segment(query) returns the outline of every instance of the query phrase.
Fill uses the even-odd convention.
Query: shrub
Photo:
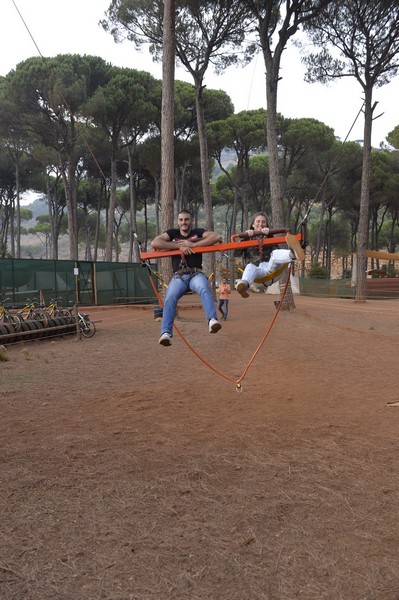
[[[325,267],[319,263],[314,263],[310,268],[307,273],[308,277],[312,279],[328,279],[329,277],[328,271],[326,267]]]

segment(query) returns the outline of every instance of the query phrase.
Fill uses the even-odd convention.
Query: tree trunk
[[[203,197],[205,218],[205,229],[209,231],[214,231],[214,222],[212,206],[209,171],[209,157],[206,130],[203,101],[203,92],[202,77],[198,78],[194,77],[196,96],[196,109],[198,136],[200,153],[201,175]],[[209,273],[214,273],[216,264],[214,253],[204,254],[203,260],[205,271]],[[213,283],[216,281],[214,276]]]
[[[173,212],[174,206],[174,90],[175,64],[175,0],[164,0],[163,29],[163,48],[162,71],[162,98],[161,121],[161,206],[162,226],[163,230],[170,228],[173,224],[174,216]],[[169,280],[172,272],[171,259],[161,259],[161,272],[164,280]]]
[[[357,262],[356,289],[356,302],[365,302],[366,269],[367,259],[365,254],[368,244],[369,222],[369,189],[371,162],[371,144],[372,122],[373,109],[372,104],[372,86],[369,90],[366,86],[364,90],[365,94],[364,113],[365,111],[363,150],[363,157],[360,204],[358,239]]]
[[[110,202],[109,202],[107,223],[106,240],[105,261],[112,262],[113,250],[113,242],[114,222],[116,203],[117,175],[117,147],[116,149],[117,142],[113,139],[112,145],[111,168]]]
[[[133,233],[137,233],[137,196],[134,178],[133,159],[133,147],[129,145],[127,149],[128,154],[129,174],[130,211],[130,220],[129,243],[129,254],[128,258],[129,262],[139,262],[140,260],[137,238]]]
[[[59,159],[59,166],[64,184],[67,209],[69,242],[69,255],[70,260],[78,260],[78,233],[77,210],[77,195],[76,166],[75,149],[73,145],[67,146],[67,161],[68,159],[67,170],[64,166],[64,158],[60,152],[58,153]],[[70,140],[76,139],[75,132],[75,123],[73,118],[71,118],[70,127]]]
[[[16,230],[16,243],[15,254],[16,258],[21,258],[21,226],[20,203],[20,185],[19,162],[19,157],[17,154],[15,167],[16,187],[16,225],[17,223]]]
[[[155,207],[156,229],[156,236],[160,234],[161,233],[160,228],[160,183],[158,175],[153,177],[154,183],[154,189]]]
[[[269,169],[272,216],[272,225],[275,229],[285,227],[283,211],[283,192],[281,182],[278,149],[277,126],[277,99],[279,66],[281,57],[272,56],[264,48],[263,52],[266,70],[266,90],[267,112],[267,142]]]
[[[201,175],[206,225],[207,230],[213,231],[214,225],[211,196],[209,172],[209,157],[205,121],[203,101],[203,92],[202,79],[195,78],[196,104],[196,108],[198,135],[200,153]]]

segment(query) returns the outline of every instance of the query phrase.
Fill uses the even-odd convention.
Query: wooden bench
[[[394,298],[399,297],[399,278],[389,278],[385,277],[383,278],[376,278],[366,279],[366,286],[365,290],[368,297],[373,298]]]

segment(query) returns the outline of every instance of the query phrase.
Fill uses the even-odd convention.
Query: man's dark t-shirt
[[[185,255],[185,264],[182,264],[182,256],[172,256],[172,264],[173,272],[175,272],[184,266],[191,268],[195,268],[202,269],[202,253],[194,253],[196,254]],[[179,229],[169,229],[164,232],[169,236],[171,241],[186,240],[195,242],[199,239],[202,239],[204,234],[206,230],[201,228],[196,228],[191,230],[187,237],[181,234]]]

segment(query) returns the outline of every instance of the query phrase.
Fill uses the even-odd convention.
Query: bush
[[[377,271],[376,269],[372,274],[372,278],[384,278],[388,277],[390,278],[394,278],[399,276],[399,272],[398,269],[395,269],[395,265],[391,263],[387,264],[385,264],[381,266],[381,268]]]
[[[310,268],[307,273],[308,277],[312,279],[329,279],[329,276],[327,268],[323,266],[319,263],[314,263]]]

